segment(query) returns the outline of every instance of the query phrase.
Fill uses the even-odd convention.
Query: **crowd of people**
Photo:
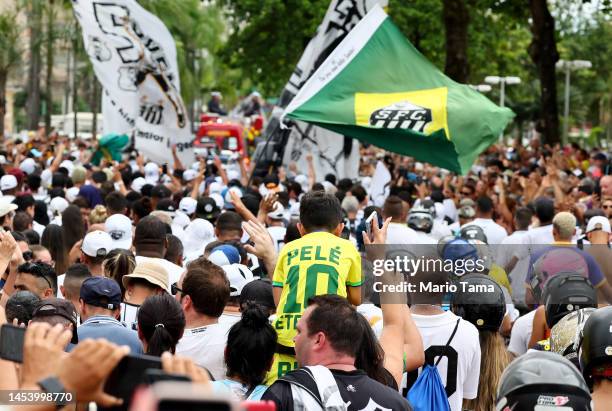
[[[125,356],[159,357],[162,370],[171,377],[190,381],[197,391],[241,401],[262,401],[278,410],[575,410],[605,410],[612,399],[612,253],[612,156],[604,150],[542,145],[538,140],[493,145],[481,155],[465,177],[366,145],[361,148],[359,175],[349,178],[317,174],[309,156],[309,170],[277,167],[264,176],[250,176],[246,166],[231,171],[217,158],[200,158],[193,164],[155,164],[130,151],[120,163],[104,159],[96,166],[91,159],[96,147],[90,142],[36,134],[27,140],[6,140],[0,154],[0,290],[0,323],[25,328],[22,364],[0,359],[0,389],[74,393],[79,403],[95,402],[99,408],[153,410],[141,381],[131,381],[136,393],[123,399],[104,391],[110,376]],[[419,257],[414,252],[464,268],[467,262],[485,261],[478,270],[425,269],[411,275],[391,268],[373,275],[373,261],[400,255]],[[423,292],[375,292],[375,281],[391,287],[400,283],[434,285]],[[390,176],[381,188],[377,168],[384,166]],[[31,410],[56,409],[53,403],[27,405]],[[448,284],[463,284],[451,293]]]

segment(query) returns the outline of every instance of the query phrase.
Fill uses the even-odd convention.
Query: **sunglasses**
[[[470,192],[461,191],[460,193],[461,195],[468,196],[472,195],[472,193]]]
[[[177,292],[183,293],[184,294],[183,290],[177,286],[178,283],[176,282],[172,284],[171,285],[171,293],[173,296],[177,294]]]
[[[612,209],[612,205],[603,205],[602,208],[605,209]]]

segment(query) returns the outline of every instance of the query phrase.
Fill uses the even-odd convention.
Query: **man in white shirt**
[[[528,232],[528,238],[530,246],[539,245],[549,245],[554,242],[552,221],[555,215],[554,203],[552,199],[548,197],[539,197],[534,201],[535,210],[535,214],[538,220],[537,226],[529,229]]]
[[[511,333],[510,341],[508,347],[508,351],[518,356],[526,353],[529,348],[529,343],[533,329],[533,321],[536,311],[535,309],[518,318],[514,323]]]
[[[230,327],[226,324],[220,324],[218,320],[222,313],[230,295],[230,285],[224,272],[221,268],[204,258],[200,258],[191,262],[188,271],[183,274],[177,283],[172,286],[173,294],[180,303],[185,314],[186,326],[183,336],[179,341],[176,348],[176,353],[190,358],[198,365],[205,368],[211,373],[215,380],[220,380],[226,378],[226,369],[224,361],[224,353],[227,341],[227,334]]]
[[[168,225],[164,224],[159,218],[152,216],[147,216],[140,220],[136,227],[133,242],[135,250],[137,264],[150,260],[163,266],[168,273],[168,284],[170,285],[177,282],[185,269],[165,259],[164,258],[167,248],[167,242],[166,235],[170,234]],[[168,289],[169,293],[172,290]]]
[[[481,227],[487,238],[487,244],[500,244],[504,238],[508,235],[506,230],[492,219],[494,208],[492,200],[486,196],[480,196],[476,202],[476,210],[477,214],[475,219],[467,225],[475,225]]]
[[[382,216],[384,220],[391,217],[391,221],[388,227],[386,244],[416,244],[415,240],[416,232],[407,226],[407,204],[406,207],[400,197],[396,196],[388,196],[384,204],[382,211]]]
[[[450,406],[452,411],[462,411],[463,400],[475,399],[477,395],[480,372],[481,351],[478,331],[474,325],[462,319],[449,311],[444,311],[441,307],[443,293],[421,293],[411,293],[410,297],[413,304],[411,310],[413,319],[421,335],[425,352],[425,363],[434,365],[438,356],[443,356],[437,366],[442,382],[445,386]],[[408,281],[415,283],[419,281],[417,277],[427,276],[427,280],[436,285],[444,285],[448,279],[446,273],[419,273]],[[412,386],[418,375],[416,371],[407,376],[408,389]]]

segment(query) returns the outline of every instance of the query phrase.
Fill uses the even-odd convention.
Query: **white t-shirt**
[[[391,222],[388,227],[386,244],[416,244],[414,239],[416,234],[416,231],[407,226],[407,224]]]
[[[507,265],[513,257],[517,257],[518,261],[508,276],[512,286],[514,301],[521,302],[525,301],[525,289],[524,285],[529,265],[529,242],[528,231],[515,231],[503,240],[497,250],[496,264],[505,269]]]
[[[477,396],[480,371],[481,354],[478,331],[475,326],[461,318],[456,333],[448,348],[447,355],[443,357],[437,367],[443,383],[447,388],[454,383],[455,389],[449,398],[449,403],[452,411],[461,411],[463,399],[473,399]],[[411,314],[422,337],[426,357],[433,357],[435,363],[437,359],[436,352],[441,351],[448,341],[460,317],[448,311],[441,314],[433,315],[425,315]],[[456,369],[448,370],[449,356],[456,359]]]
[[[356,310],[366,318],[373,329],[377,337],[380,338],[380,333],[382,330],[383,319],[382,316],[382,310],[374,304],[369,303],[365,303],[356,307]]]
[[[487,238],[487,244],[501,244],[504,238],[508,236],[506,229],[501,226],[491,219],[477,218],[472,221],[464,226],[474,225],[480,227],[483,231]]]
[[[179,281],[180,277],[185,270],[186,269],[173,263],[167,260],[160,258],[156,258],[140,256],[136,256],[136,264],[149,260],[157,263],[161,265],[165,268],[168,273],[168,287],[167,291],[171,293],[171,285],[174,283]]]
[[[518,318],[514,323],[511,333],[510,341],[507,350],[517,355],[525,354],[527,351],[533,328],[533,321],[536,311],[537,310],[533,310]]]
[[[241,312],[225,312],[218,318],[218,322],[221,324],[225,324],[230,328],[236,323],[241,320],[242,314]]]
[[[453,222],[456,222],[458,217],[456,205],[452,199],[444,199],[443,202],[445,216],[449,217]]]
[[[529,244],[534,245],[549,245],[554,242],[553,231],[553,225],[549,224],[544,226],[531,228],[528,230],[528,234]]]
[[[424,232],[419,231],[415,231],[414,239],[414,243],[419,245],[426,244],[438,244],[438,241],[430,234],[428,234]]]
[[[452,231],[446,221],[439,219],[434,219],[432,230],[429,234],[434,240],[438,241],[443,238],[452,235]]]
[[[211,324],[211,325],[190,329],[185,329],[182,337],[176,347],[176,354],[185,356],[191,358],[197,365],[205,368],[211,373],[215,380],[223,380],[226,376],[226,367],[224,361],[224,353],[227,341],[227,335],[230,327],[226,324]]]
[[[267,228],[268,231],[273,240],[276,247],[276,251],[279,252],[283,246],[286,232],[286,227],[282,226],[272,226]]]

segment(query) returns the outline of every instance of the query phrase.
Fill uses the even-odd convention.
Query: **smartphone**
[[[17,363],[23,363],[23,346],[24,342],[25,328],[12,325],[13,324],[3,324],[0,329],[0,358]]]
[[[162,367],[160,358],[147,355],[127,355],[121,360],[113,370],[107,379],[105,384],[104,391],[109,394],[122,399],[127,403],[130,401],[136,388],[141,384],[145,383],[145,377],[148,369],[154,369],[161,370]]]
[[[148,385],[151,385],[157,382],[164,381],[170,381],[189,382],[191,381],[189,377],[182,375],[167,373],[160,369],[147,369],[145,371],[144,378],[143,382]]]
[[[162,174],[167,174],[168,170],[168,168],[167,163],[163,163],[165,164],[162,164]]]
[[[377,212],[375,211],[373,211],[367,219],[365,224],[366,226],[366,231],[368,235],[371,235],[372,231],[372,222],[375,218],[378,223],[377,217],[378,219]]]
[[[203,391],[196,385],[190,383],[180,382],[157,382],[152,387],[152,392],[157,404],[157,411],[197,411],[201,410],[214,411],[238,411],[238,404],[230,400],[226,397],[217,395]]]

